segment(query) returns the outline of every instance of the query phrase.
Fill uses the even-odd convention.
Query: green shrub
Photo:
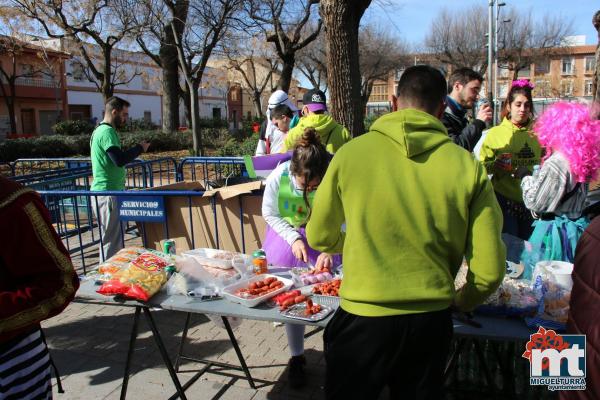
[[[202,128],[228,128],[228,122],[226,119],[210,118],[201,118],[199,121],[199,126]]]
[[[24,139],[10,139],[0,143],[0,161],[13,161],[19,158],[57,158],[75,156],[89,156],[90,151],[89,143],[90,135],[69,136],[65,135],[50,135]],[[151,141],[150,152],[174,151],[192,149],[193,145],[192,131],[166,133],[156,130],[147,130],[149,131],[120,132],[121,142],[124,149],[132,147],[145,140]],[[233,134],[222,128],[203,128],[202,133],[203,147],[218,149],[217,153],[221,155],[234,156],[254,153],[258,139],[257,135],[247,138]]]
[[[85,135],[75,136],[52,135],[26,139],[18,139],[6,140],[0,144],[0,161],[13,161],[19,158],[53,158],[68,157],[78,155],[89,155],[89,136]]]
[[[124,132],[120,134],[122,146],[126,149],[132,147],[145,140],[152,142],[149,151],[153,152],[166,151],[176,151],[190,148],[192,145],[192,139],[191,132],[187,131],[182,132],[164,133],[160,131],[138,131],[134,132]]]
[[[232,138],[222,147],[217,150],[217,156],[235,156],[254,155],[258,141],[258,136],[254,135],[240,142]]]
[[[126,125],[120,128],[118,132],[130,132],[145,131],[149,131],[158,129],[158,126],[151,121],[147,121],[142,118],[140,119],[128,119]]]
[[[87,121],[81,120],[68,120],[59,122],[51,128],[54,133],[58,135],[66,135],[70,136],[83,135],[89,135],[94,131],[94,126]]]

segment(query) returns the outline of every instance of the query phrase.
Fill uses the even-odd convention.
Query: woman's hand
[[[318,270],[323,267],[328,269],[331,270],[333,262],[333,256],[330,254],[326,253],[322,253],[317,257],[315,268]]]
[[[298,239],[292,243],[292,251],[295,257],[299,260],[301,260],[306,263],[308,260],[306,245],[302,239]]]

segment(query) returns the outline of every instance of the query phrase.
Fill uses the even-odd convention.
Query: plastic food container
[[[320,312],[307,316],[305,314],[306,306],[306,302],[301,302],[303,303],[296,304],[290,307],[283,311],[279,311],[281,315],[289,318],[308,321],[312,322],[316,322],[321,320],[328,316],[333,310],[333,308],[321,304],[322,308]]]
[[[222,293],[224,297],[233,302],[238,303],[247,307],[254,307],[263,302],[277,295],[290,289],[293,284],[293,280],[270,274],[263,274],[255,276],[248,279],[241,280],[224,288],[223,289]],[[263,280],[263,279],[270,277],[274,277],[283,283],[283,286],[276,290],[266,294],[248,299],[240,297],[234,294],[239,289],[248,287],[251,283]]]
[[[227,269],[235,267],[240,273],[239,265],[249,263],[251,263],[251,258],[244,254],[230,251],[207,248],[200,248],[183,252],[182,255],[186,257],[190,257],[196,260],[200,264],[216,268]]]
[[[317,303],[323,306],[329,307],[333,309],[335,309],[339,308],[340,304],[340,298],[336,296],[330,296],[314,294],[311,297],[314,303]]]
[[[329,281],[339,276],[335,269],[329,276],[325,276],[324,273],[320,273],[311,275],[303,275],[308,273],[312,269],[308,268],[293,268],[289,270],[289,271],[295,286],[299,288],[304,286],[311,285],[324,282]]]

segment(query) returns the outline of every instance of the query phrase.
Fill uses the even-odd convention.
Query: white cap
[[[292,111],[298,111],[298,108],[291,102],[287,93],[282,90],[277,90],[272,93],[269,99],[268,104],[268,109],[272,109],[279,105],[284,104],[288,106]]]

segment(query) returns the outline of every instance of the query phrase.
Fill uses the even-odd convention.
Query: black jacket
[[[449,137],[457,144],[471,152],[481,137],[483,131],[486,127],[485,122],[477,119],[473,120],[471,123],[467,120],[465,111],[458,109],[449,99],[448,105],[441,119],[442,122],[447,129]]]

